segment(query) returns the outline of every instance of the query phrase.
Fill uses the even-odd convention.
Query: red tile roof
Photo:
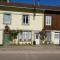
[[[25,7],[30,8],[34,8],[34,5],[32,4],[21,3],[19,2],[20,3],[10,2],[11,3],[4,2],[0,2],[0,5],[12,6]],[[35,7],[46,10],[59,10],[60,12],[60,7],[54,6],[48,6],[44,5],[40,5]]]
[[[34,6],[31,4],[21,3],[9,2],[11,3],[4,2],[0,2],[0,5],[4,5],[11,6],[17,6],[28,7],[32,8]]]

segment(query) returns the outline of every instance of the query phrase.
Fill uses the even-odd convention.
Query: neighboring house
[[[44,11],[43,11],[39,9],[36,10],[36,14],[35,17],[33,12],[34,10],[33,5],[19,3],[15,3],[9,2],[11,3],[4,2],[0,2],[0,44],[8,45],[13,43],[13,44],[17,43],[15,44],[33,44],[34,40],[36,44],[40,44],[40,33],[44,27]]]
[[[47,39],[49,41],[54,44],[60,44],[60,8],[56,8],[55,6],[55,9],[53,9],[52,7],[50,8],[54,10],[49,10],[45,10],[45,17],[44,22],[45,20],[44,24],[44,28],[46,33]]]

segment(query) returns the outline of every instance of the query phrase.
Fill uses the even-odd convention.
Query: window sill
[[[21,24],[26,26],[30,24]]]

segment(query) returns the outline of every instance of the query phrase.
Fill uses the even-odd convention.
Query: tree
[[[46,39],[46,33],[44,28],[40,33],[40,37],[41,41],[42,44],[46,44],[47,40]]]

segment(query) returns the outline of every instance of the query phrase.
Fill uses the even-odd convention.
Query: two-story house
[[[33,44],[34,40],[36,44],[40,44],[40,33],[44,27],[44,11],[39,9],[39,7],[36,11],[36,13],[35,17],[33,11],[34,13],[34,6],[32,5],[20,3],[5,2],[0,2],[0,44],[8,45],[12,43],[21,44]]]
[[[56,44],[60,44],[60,7],[51,7],[51,10],[45,10],[44,17],[45,15],[44,22],[44,29],[46,33],[47,39],[49,41],[51,42],[49,43]]]
[[[2,2],[2,0],[1,0],[0,5],[0,44],[8,45],[11,44],[31,44],[36,43],[34,44],[39,45],[41,42],[41,32],[44,31],[43,33],[45,33],[47,40],[48,41],[51,43],[56,44],[60,44],[60,7],[45,6],[41,5],[40,6],[36,6],[32,5],[32,4],[19,3],[15,3],[9,2],[11,0],[6,0],[7,2]],[[35,10],[34,6],[35,7],[37,8]]]

